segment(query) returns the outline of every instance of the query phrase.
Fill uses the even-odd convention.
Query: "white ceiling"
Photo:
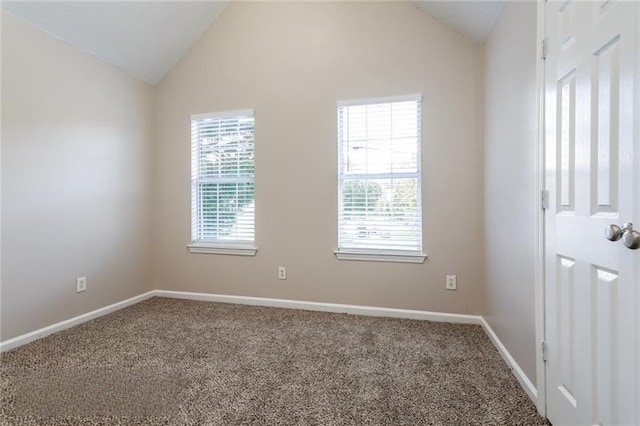
[[[436,19],[450,26],[457,31],[477,43],[483,43],[497,19],[501,11],[505,1],[465,0],[456,1],[450,0],[446,1],[417,1],[418,7],[430,14]]]
[[[119,68],[152,85],[156,85],[198,38],[224,10],[231,0],[193,1],[189,0],[173,1],[26,1],[0,1],[2,9],[36,26],[55,37],[77,48]],[[464,0],[456,1],[446,0],[442,1],[415,1],[419,8],[476,42],[483,42],[501,11],[504,1]]]
[[[2,9],[36,26],[55,37],[77,48],[121,69],[150,84],[156,85],[224,9],[228,6],[228,1],[2,1]]]

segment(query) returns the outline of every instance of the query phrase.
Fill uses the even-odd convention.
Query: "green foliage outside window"
[[[215,239],[228,235],[236,222],[238,215],[242,213],[245,208],[254,202],[255,196],[253,179],[254,167],[253,132],[248,132],[236,136],[241,141],[226,145],[223,141],[218,140],[201,148],[204,161],[202,165],[208,174],[220,179],[229,178],[236,182],[203,182],[199,183],[202,218],[211,218],[210,226],[205,225],[207,237]]]
[[[342,196],[343,194],[343,210],[346,212],[364,212],[377,210],[378,201],[382,195],[382,188],[377,182],[353,180],[348,180],[344,182]]]

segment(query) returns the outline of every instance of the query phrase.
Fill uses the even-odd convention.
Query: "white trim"
[[[252,246],[245,246],[221,245],[201,243],[196,243],[187,244],[188,251],[192,253],[205,254],[237,255],[244,256],[255,256],[257,252],[257,248]]]
[[[422,253],[418,254],[409,252],[405,253],[400,252],[398,253],[381,253],[375,252],[353,251],[341,249],[333,252],[338,260],[359,261],[393,262],[404,263],[423,263],[427,257],[427,255]]]
[[[415,263],[423,263],[427,256],[421,253],[424,248],[422,220],[423,216],[422,193],[422,116],[421,93],[412,95],[403,95],[380,98],[373,98],[354,100],[337,101],[338,143],[338,205],[337,230],[338,249],[334,252],[338,260],[348,260],[371,261]],[[417,184],[416,194],[418,211],[416,217],[420,219],[415,225],[417,226],[416,245],[410,249],[407,257],[401,252],[399,257],[395,251],[388,250],[389,257],[384,251],[367,247],[370,242],[368,237],[354,247],[344,248],[345,228],[346,224],[345,218],[351,215],[345,211],[343,196],[345,182],[373,179],[387,180],[400,179],[415,179]],[[346,173],[343,158],[344,145],[351,139],[344,136],[344,127],[343,110],[355,105],[390,104],[405,101],[416,102],[417,123],[416,172],[362,173]],[[388,247],[401,246],[392,234]],[[393,128],[393,117],[391,125]]]
[[[422,99],[422,94],[413,94],[409,95],[402,95],[385,97],[367,98],[363,99],[343,100],[337,101],[337,107],[345,106],[349,106],[371,104],[378,104],[398,102],[418,101],[419,103]]]
[[[537,404],[537,393],[535,388],[483,317],[476,315],[455,314],[447,313],[366,306],[329,303],[244,296],[240,296],[163,290],[153,290],[142,294],[87,313],[8,340],[0,343],[0,352],[4,352],[18,347],[55,333],[89,321],[153,297],[159,297],[236,304],[296,309],[325,312],[342,313],[369,316],[399,318],[440,322],[480,325],[512,371],[522,387],[534,403]]]
[[[537,177],[537,185],[535,193],[536,217],[536,254],[534,274],[535,296],[534,305],[536,348],[541,342],[546,341],[545,322],[545,250],[544,246],[545,236],[545,211],[541,208],[538,197],[545,186],[545,122],[544,118],[545,108],[544,98],[545,94],[545,61],[539,53],[536,63],[537,109],[537,146],[535,162]],[[546,399],[546,365],[541,351],[536,349],[536,390],[537,398],[535,402],[539,414],[546,418],[547,414]],[[537,33],[536,42],[541,50],[547,35],[546,28],[546,1],[538,0],[537,7]]]
[[[255,114],[254,109],[244,109],[246,110],[227,111],[221,112],[205,113],[193,114],[190,116],[192,120],[197,120],[210,119],[243,116],[254,116]]]
[[[509,367],[521,386],[536,406],[538,400],[536,387],[532,383],[524,372],[500,340],[492,328],[484,318],[480,317],[480,323],[489,338],[498,350],[498,351]]]
[[[379,307],[304,301],[295,300],[242,296],[162,290],[155,290],[154,295],[160,297],[238,304],[284,308],[337,313],[345,313],[358,315],[399,318],[469,324],[481,325],[481,316],[400,309]]]
[[[4,352],[18,347],[55,333],[103,316],[129,306],[150,298],[155,295],[155,291],[150,291],[142,294],[84,314],[54,324],[13,338],[5,341],[0,342],[0,352]]]

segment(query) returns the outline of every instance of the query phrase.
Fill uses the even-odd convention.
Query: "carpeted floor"
[[[180,300],[154,298],[2,354],[0,370],[0,423],[41,425],[122,424],[215,425],[255,424],[268,425],[465,425],[546,425],[480,326],[451,324]]]

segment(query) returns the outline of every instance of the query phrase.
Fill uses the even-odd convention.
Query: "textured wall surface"
[[[12,16],[2,13],[2,232],[1,339],[5,340],[139,294],[152,288],[149,220],[151,193],[151,88],[118,70],[76,50]],[[77,276],[87,276],[89,290],[78,294],[74,291]]]
[[[536,186],[537,174],[535,160],[537,147],[536,132],[536,2],[514,2],[506,4],[485,45],[485,225],[485,273],[484,312],[485,318],[531,381],[536,384],[535,305],[535,266],[537,239],[536,223],[537,199]]]
[[[483,280],[482,49],[408,3],[348,2],[233,2],[157,87],[155,106],[154,216],[155,286],[159,289],[217,293],[475,314],[481,313]],[[424,245],[429,257],[424,264],[410,264],[339,261],[333,255],[337,242],[337,158],[336,101],[341,100],[411,94],[423,94],[422,116],[423,212]],[[191,254],[185,249],[190,237],[190,114],[245,109],[255,108],[256,132],[256,257]],[[445,273],[458,274],[458,291],[445,291]],[[277,265],[288,267],[288,280],[277,281]]]

